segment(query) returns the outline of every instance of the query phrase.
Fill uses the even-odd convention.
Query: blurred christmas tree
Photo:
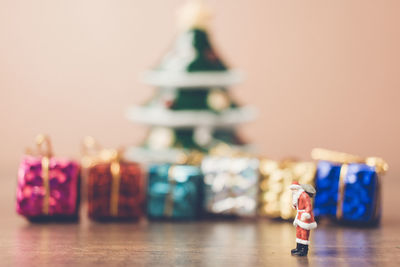
[[[138,160],[175,162],[183,151],[197,150],[205,152],[221,143],[231,146],[243,147],[245,143],[237,134],[234,127],[238,124],[253,119],[253,109],[240,107],[232,99],[227,91],[227,87],[240,81],[240,77],[238,73],[229,69],[219,57],[211,45],[207,31],[207,25],[210,18],[210,12],[202,0],[189,0],[179,13],[180,33],[172,49],[166,54],[157,67],[149,72],[146,77],[146,82],[158,88],[156,95],[144,105],[139,107],[131,107],[128,111],[128,118],[133,121],[143,123],[150,126],[148,137],[141,148],[131,149],[128,153],[128,157]]]

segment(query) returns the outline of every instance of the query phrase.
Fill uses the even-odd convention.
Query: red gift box
[[[99,149],[97,146],[97,151],[90,157],[85,158],[90,159],[86,169],[87,177],[88,214],[91,219],[99,221],[120,220],[134,220],[139,218],[143,215],[145,195],[144,190],[144,173],[140,165],[134,162],[130,162],[120,159],[121,154],[114,150]]]

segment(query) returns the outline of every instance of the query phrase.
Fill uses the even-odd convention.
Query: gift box
[[[94,220],[132,220],[137,219],[143,215],[144,199],[144,176],[140,166],[136,163],[131,162],[117,161],[119,162],[101,163],[96,164],[90,168],[88,176],[88,213],[90,218]]]
[[[301,184],[309,184],[314,185],[314,181],[316,170],[316,164],[312,162],[305,162],[290,160],[277,161],[268,159],[262,159],[260,163],[260,169],[259,198],[259,204],[258,213],[260,216],[264,216],[272,218],[290,219],[294,219],[296,212],[292,207],[291,201],[292,199],[292,193],[289,187],[293,181],[297,181]]]
[[[142,216],[144,212],[145,188],[144,173],[141,166],[134,162],[125,161],[121,158],[122,152],[110,149],[103,149],[93,141],[88,142],[86,138],[86,151],[83,161],[86,168],[85,172],[87,177],[88,215],[92,220],[101,221],[136,220]],[[91,154],[87,153],[88,149],[94,149]]]
[[[360,157],[348,154],[322,149],[314,149],[311,156],[318,161],[319,159],[316,176],[316,187],[317,193],[315,199],[314,212],[315,216],[321,217],[326,216],[344,222],[362,224],[378,224],[381,214],[381,179],[388,166],[382,159],[374,157],[364,159]]]
[[[194,219],[199,218],[202,212],[203,186],[203,177],[200,168],[196,166],[189,165],[154,164],[150,166],[148,170],[147,203],[147,213],[150,219],[176,219],[180,220],[185,219]]]
[[[16,208],[17,212],[31,221],[69,221],[78,219],[79,205],[80,171],[80,167],[78,163],[69,159],[57,157],[53,157],[51,149],[50,139],[47,136],[39,135],[36,140],[37,147],[36,151],[29,150],[23,157],[19,166],[16,198],[17,198]]]
[[[205,211],[211,214],[245,216],[256,216],[259,173],[259,161],[257,158],[237,156],[209,156],[203,159],[201,167],[204,175],[205,193]]]

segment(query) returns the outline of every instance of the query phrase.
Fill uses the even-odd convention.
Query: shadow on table
[[[344,259],[349,258],[361,258],[365,257],[374,258],[376,253],[375,248],[375,244],[380,242],[381,234],[381,228],[366,228],[342,227],[328,226],[326,227],[320,227],[315,232],[312,238],[313,250],[313,255],[326,258],[340,258]]]

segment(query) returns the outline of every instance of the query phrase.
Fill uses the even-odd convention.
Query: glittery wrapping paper
[[[49,185],[48,214],[44,214],[43,208],[46,192],[44,185],[42,174],[42,157],[38,157],[25,155],[20,164],[18,171],[18,177],[16,198],[17,198],[16,208],[17,212],[31,220],[49,219],[53,218],[62,219],[73,219],[78,217],[80,176],[80,167],[78,163],[67,159],[52,157],[49,160]]]
[[[196,166],[186,165],[154,164],[150,166],[148,172],[147,201],[147,213],[150,219],[198,219],[202,212],[203,182],[203,177],[200,168]]]
[[[289,187],[293,181],[297,181],[301,184],[310,184],[314,185],[314,181],[316,169],[315,163],[311,162],[303,162],[290,160],[278,161],[266,159],[262,159],[260,165],[260,171],[261,175],[259,184],[260,188],[258,214],[261,216],[266,216],[271,218],[292,219],[296,216],[296,212],[292,207],[291,201],[292,199],[292,194]]]
[[[145,187],[144,174],[141,167],[137,163],[120,161],[120,174],[119,187],[117,199],[117,214],[115,215],[111,214],[111,200],[113,176],[111,170],[111,163],[99,163],[89,168],[87,181],[88,197],[88,213],[90,218],[94,220],[104,221],[111,220],[132,220],[140,218],[144,213]]]
[[[381,212],[379,188],[378,179],[382,179],[376,171],[375,167],[360,163],[356,163],[348,164],[347,171],[343,179],[344,187],[342,205],[342,215],[339,219],[337,213],[339,197],[339,183],[341,170],[343,165],[336,163],[321,160],[318,164],[316,179],[316,187],[317,193],[315,200],[314,212],[315,216],[326,216],[338,219],[345,222],[368,223],[373,223],[379,221]]]
[[[204,159],[201,166],[204,174],[205,194],[205,211],[212,214],[246,216],[255,216],[256,214],[258,187],[259,169],[259,162],[258,158],[210,156]]]

